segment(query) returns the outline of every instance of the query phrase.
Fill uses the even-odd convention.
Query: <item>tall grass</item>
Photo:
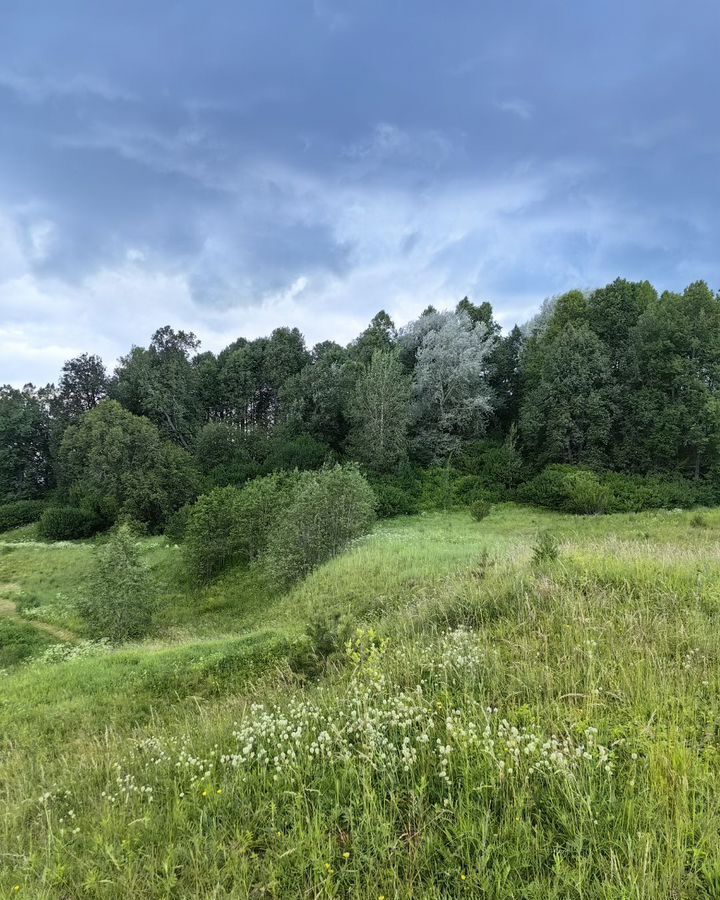
[[[231,638],[185,647],[147,646],[57,665],[26,667],[0,681],[3,737],[0,778],[0,896],[67,897],[379,897],[675,898],[720,896],[720,690],[720,568],[715,545],[720,513],[706,512],[707,528],[691,528],[689,514],[618,516],[581,520],[507,507],[478,523],[458,514],[393,521],[317,572],[290,594],[254,607],[251,618],[273,630],[234,641],[234,665],[227,661]],[[342,612],[352,637],[331,656],[319,678],[303,665],[308,621]],[[532,560],[539,533],[549,528],[558,539],[558,559]],[[209,666],[217,690],[207,690]],[[64,719],[74,727],[50,727]]]

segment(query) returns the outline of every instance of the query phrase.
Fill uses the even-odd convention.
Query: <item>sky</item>
[[[155,329],[166,324],[195,331],[205,349],[218,350],[239,336],[257,337],[281,325],[298,326],[310,344],[330,338],[346,344],[384,307],[401,325],[430,305],[449,307],[466,295],[477,302],[489,299],[505,328],[529,318],[544,298],[572,288],[592,289],[618,277],[650,279],[660,289],[678,290],[700,277],[720,288],[720,141],[718,45],[720,6],[715,0],[605,0],[601,3],[538,0],[195,0],[4,0],[0,7],[0,383],[55,382],[64,360],[83,352],[99,353],[110,367],[134,344],[146,346]]]

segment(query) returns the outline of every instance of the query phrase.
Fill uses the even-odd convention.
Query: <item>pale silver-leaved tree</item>
[[[488,382],[488,356],[496,340],[484,323],[473,324],[465,313],[455,313],[438,317],[437,327],[426,331],[417,351],[412,390],[417,449],[434,463],[447,462],[462,440],[480,437],[484,433],[488,416],[492,408],[492,392]]]

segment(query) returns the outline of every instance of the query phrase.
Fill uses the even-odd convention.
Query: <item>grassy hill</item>
[[[283,596],[275,594],[257,573],[232,571],[205,589],[194,589],[183,577],[179,549],[160,538],[143,539],[143,553],[163,587],[152,640],[113,651],[86,644],[71,604],[89,566],[90,544],[41,544],[25,528],[0,542],[0,653],[6,651],[0,691],[0,895],[38,898],[123,897],[356,897],[360,898],[459,897],[720,897],[719,693],[720,512],[670,512],[579,518],[507,505],[479,524],[462,512],[391,520]],[[559,558],[535,559],[539,533],[549,529],[558,541]],[[31,661],[49,646],[70,659],[58,663]]]

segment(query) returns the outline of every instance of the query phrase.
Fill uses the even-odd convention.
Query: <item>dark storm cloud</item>
[[[353,328],[384,304],[401,316],[469,292],[492,299],[508,324],[549,293],[622,275],[648,277],[671,289],[696,276],[720,283],[716,251],[720,128],[716,123],[718,6],[708,1],[583,4],[514,0],[458,3],[318,0],[230,2],[33,2],[6,2],[0,12],[0,352],[20,354],[12,368],[51,374],[58,356],[100,331],[98,342],[115,353],[129,335],[114,290],[163,321],[183,316],[220,339],[230,327],[270,328],[281,314],[294,316],[319,338]],[[56,310],[87,321],[87,331],[75,333],[68,321],[49,323]],[[65,330],[54,354],[43,353],[48,330]]]

